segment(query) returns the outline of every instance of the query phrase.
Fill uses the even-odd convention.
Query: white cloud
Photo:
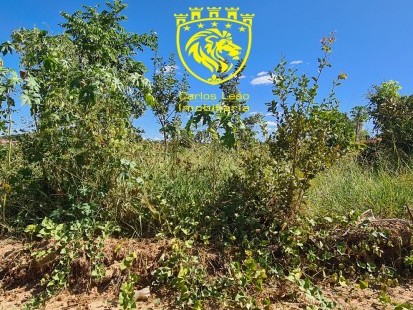
[[[277,127],[277,123],[275,122],[267,121],[266,124],[269,128],[273,128]]]
[[[243,75],[238,78],[240,79],[245,79],[246,77],[247,76]]]
[[[258,115],[259,114],[263,114],[261,112],[253,111],[248,114],[251,116]]]
[[[261,71],[263,72],[259,72],[257,75],[258,77],[266,75],[268,75],[268,72],[266,71]]]
[[[264,115],[266,116],[274,116],[274,114],[270,112],[269,112]]]
[[[180,67],[176,65],[172,66],[168,65],[164,67],[166,73],[168,73],[173,70],[178,70],[179,68]]]
[[[303,63],[303,61],[301,60],[295,60],[291,62],[290,65],[297,65]]]
[[[251,85],[268,85],[272,84],[272,80],[270,76],[267,73],[263,75],[258,75],[251,81]]]

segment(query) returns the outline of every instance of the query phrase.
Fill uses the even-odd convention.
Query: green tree
[[[12,114],[15,102],[13,95],[21,81],[16,72],[3,66],[3,62],[0,57],[0,132],[7,135],[8,143],[7,151],[3,153],[0,145],[0,159],[3,160],[3,154],[5,154],[6,163],[5,167],[6,171],[0,175],[0,187],[1,199],[0,203],[2,212],[2,219],[5,224],[6,222],[6,207],[8,195],[12,188],[9,181],[12,171],[11,163],[12,161]],[[7,53],[9,44],[1,44],[0,49],[5,55]]]
[[[322,39],[323,57],[318,59],[318,72],[316,76],[309,77],[305,74],[298,75],[296,70],[287,67],[287,62],[283,59],[271,74],[273,85],[273,93],[277,98],[268,104],[268,109],[275,117],[277,128],[269,140],[273,156],[282,165],[287,165],[286,171],[290,171],[292,178],[284,178],[288,184],[281,184],[282,193],[280,198],[282,204],[289,209],[299,205],[305,192],[309,186],[309,182],[317,173],[330,165],[339,157],[347,151],[353,138],[353,130],[351,122],[347,116],[338,109],[338,100],[335,95],[335,88],[340,85],[342,80],[348,77],[344,74],[340,74],[334,81],[329,95],[320,101],[318,97],[319,82],[322,73],[326,67],[332,67],[329,60],[335,38],[334,33]]]
[[[240,98],[242,97],[239,87],[243,73],[246,67],[244,66],[234,78],[221,84],[220,85],[220,89],[225,98],[220,101],[221,105],[236,108],[230,113],[221,113],[219,114],[221,126],[224,130],[224,134],[221,138],[225,145],[230,146],[239,146],[243,145],[247,147],[252,143],[257,141],[256,137],[258,132],[254,131],[255,126],[259,126],[263,134],[266,135],[265,123],[262,114],[257,114],[244,117],[247,106],[248,102]],[[235,69],[237,71],[243,60],[239,60]],[[224,79],[227,77],[221,73],[220,78]]]
[[[186,127],[189,131],[192,125],[196,130],[201,122],[203,126],[207,125],[207,131],[202,133],[203,140],[210,140],[214,143],[219,140],[224,145],[229,148],[235,147],[246,128],[242,117],[247,109],[245,100],[240,99],[240,95],[239,86],[244,67],[238,74],[231,79],[219,85],[219,86],[224,98],[219,101],[220,109],[218,112],[214,113],[214,111],[199,111],[195,112],[188,122]],[[218,78],[223,79],[227,77],[225,74],[220,74]],[[242,62],[242,60],[238,62],[235,70],[237,70]],[[209,133],[210,139],[206,139],[205,133]],[[254,119],[249,120],[250,124]]]
[[[362,106],[355,106],[350,112],[354,126],[356,141],[358,142],[362,141],[363,129],[365,123],[368,119],[368,111],[366,107]]]
[[[223,106],[229,107],[233,110],[229,112],[222,111],[217,114],[219,121],[218,128],[221,128],[224,132],[221,137],[221,141],[228,147],[233,147],[239,142],[242,135],[246,128],[242,117],[244,113],[244,109],[247,105],[246,100],[239,99],[240,93],[239,86],[243,72],[245,68],[244,66],[233,78],[223,83],[219,86],[224,98],[219,102]],[[243,60],[239,60],[235,68],[237,71]],[[226,74],[219,74],[219,79],[226,79]]]
[[[58,203],[60,197],[64,202],[99,201],[116,188],[123,165],[122,160],[128,149],[128,143],[134,139],[133,119],[141,115],[145,107],[145,100],[152,104],[153,99],[150,93],[150,83],[143,75],[146,69],[143,63],[134,58],[145,47],[155,48],[157,38],[153,35],[128,33],[120,24],[126,18],[120,14],[127,6],[120,1],[107,4],[108,10],[99,11],[95,8],[85,6],[83,11],[78,11],[73,14],[61,13],[66,21],[62,25],[65,33],[58,35],[50,35],[47,31],[36,29],[21,29],[13,32],[11,45],[21,57],[21,66],[24,70],[24,77],[22,100],[31,105],[31,112],[36,124],[36,129],[32,143],[27,153],[32,161],[41,165],[47,189]]]
[[[174,55],[172,53],[167,62],[163,61],[163,58],[158,56],[156,53],[153,59],[154,68],[153,79],[152,93],[155,100],[152,110],[161,128],[160,130],[163,136],[164,147],[167,148],[167,143],[169,138],[175,138],[179,136],[181,131],[182,120],[179,109],[179,106],[183,106],[188,104],[188,98],[187,93],[189,89],[189,85],[187,81],[187,75],[185,72],[181,80],[178,79],[177,67]]]
[[[239,136],[239,141],[241,145],[247,148],[253,144],[259,142],[258,135],[260,132],[265,140],[268,133],[267,125],[262,114],[258,113],[246,117],[242,120],[245,126],[244,130],[240,131]],[[255,131],[257,126],[259,127],[259,131]]]
[[[400,94],[401,87],[398,82],[393,81],[383,82],[380,86],[374,86],[368,97],[370,101],[369,108],[369,112],[374,123],[374,127],[378,132],[383,141],[383,144],[397,156],[399,160],[406,155],[413,154],[413,96],[405,96]]]

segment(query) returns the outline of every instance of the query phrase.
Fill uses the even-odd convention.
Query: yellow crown
[[[209,13],[208,17],[202,17],[202,13],[204,9],[203,7],[190,7],[189,9],[190,13],[190,21],[207,19],[214,19],[221,18],[225,19],[238,21],[238,17],[239,7],[226,7],[225,10],[227,13],[227,17],[221,17],[220,15],[222,8],[220,7],[207,7],[208,13]],[[240,14],[241,18],[242,18],[241,22],[252,26],[252,21],[256,14]],[[188,20],[189,14],[174,14],[178,25],[183,24],[189,21]]]
[[[219,14],[221,10],[221,7],[207,7],[207,9],[209,12],[209,18],[219,18]]]
[[[252,25],[252,21],[255,16],[255,14],[241,14],[242,19],[243,23],[245,23],[251,25]]]

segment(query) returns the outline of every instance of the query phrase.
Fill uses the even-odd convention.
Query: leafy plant
[[[329,60],[335,38],[333,33],[321,40],[322,45],[323,57],[318,59],[318,74],[309,78],[305,73],[299,76],[295,69],[287,69],[287,62],[283,59],[270,74],[273,82],[273,92],[277,99],[267,104],[269,110],[275,117],[277,129],[269,140],[273,156],[288,167],[293,177],[286,186],[281,200],[285,208],[290,209],[298,206],[302,200],[304,194],[309,186],[309,182],[316,174],[329,166],[349,149],[354,134],[351,123],[347,116],[338,110],[338,100],[335,96],[335,88],[340,85],[342,80],[347,78],[347,74],[339,74],[337,78],[333,83],[331,90],[328,96],[322,100],[318,99],[319,84],[321,75],[325,68],[332,66]]]
[[[387,150],[394,154],[398,160],[400,167],[400,161],[404,159],[406,155],[412,154],[413,146],[412,133],[413,121],[412,115],[413,107],[413,96],[405,96],[400,94],[401,87],[398,82],[392,81],[387,81],[378,86],[374,86],[368,97],[370,101],[369,109],[369,113],[374,122],[375,130],[377,130],[381,139]]]
[[[121,272],[127,272],[126,277],[120,288],[119,295],[119,301],[118,299],[119,306],[126,310],[129,309],[136,309],[135,292],[134,287],[137,282],[139,278],[138,275],[131,272],[133,265],[137,258],[136,253],[132,251],[132,253],[125,257],[121,263],[120,268]]]
[[[220,89],[225,97],[220,100],[220,109],[215,115],[214,111],[206,110],[196,111],[189,120],[186,126],[186,130],[197,129],[200,125],[207,126],[206,131],[201,132],[207,136],[212,144],[220,142],[225,146],[229,148],[232,148],[241,142],[242,133],[246,128],[242,117],[245,112],[248,111],[245,100],[240,99],[240,92],[238,88],[244,67],[235,77],[228,81],[220,84]],[[239,62],[236,67],[240,66],[241,62]],[[255,119],[250,119],[250,123]],[[220,78],[225,77],[222,74]]]
[[[119,180],[118,175],[122,169],[122,160],[129,151],[128,144],[136,140],[136,134],[132,122],[135,117],[139,117],[143,112],[146,102],[153,103],[150,83],[143,75],[146,70],[144,64],[136,60],[134,56],[145,47],[155,48],[156,36],[147,34],[139,35],[127,32],[120,24],[126,18],[120,14],[127,6],[120,1],[106,4],[109,9],[99,12],[96,8],[88,7],[73,14],[61,13],[66,21],[62,25],[64,33],[60,35],[50,35],[46,31],[21,29],[13,32],[11,46],[20,56],[24,74],[22,100],[31,105],[31,114],[35,121],[36,127],[28,143],[24,144],[24,153],[30,162],[40,166],[44,183],[43,192],[55,197],[57,206],[95,202],[111,208],[113,195],[119,195]],[[119,208],[112,212],[115,217],[120,215]]]
[[[151,107],[156,118],[161,127],[160,130],[163,136],[164,146],[166,150],[168,138],[178,138],[183,132],[181,127],[182,121],[179,110],[181,106],[187,105],[188,101],[187,93],[189,89],[186,72],[182,79],[178,81],[177,74],[177,67],[174,55],[170,55],[168,62],[164,62],[162,58],[157,55],[156,53],[153,59],[154,68],[152,92],[154,99],[154,103]]]
[[[287,278],[289,280],[299,285],[300,290],[305,293],[306,296],[311,300],[313,300],[319,303],[319,306],[315,305],[309,305],[305,308],[309,310],[324,309],[333,309],[336,307],[336,303],[329,300],[325,297],[320,289],[311,282],[308,278],[302,279],[300,277],[300,272],[297,272]]]
[[[351,111],[352,120],[354,124],[355,131],[356,141],[359,142],[363,140],[363,128],[364,124],[368,119],[369,117],[367,108],[363,106],[355,106]],[[364,140],[366,136],[367,135],[364,135]]]
[[[0,178],[1,184],[0,188],[1,198],[2,220],[4,225],[6,222],[6,211],[7,199],[11,188],[9,180],[12,172],[12,136],[11,138],[12,130],[12,113],[15,105],[15,101],[13,97],[13,93],[22,80],[18,77],[16,72],[10,69],[3,67],[3,62],[0,57],[0,132],[7,132],[8,141],[6,173]],[[3,55],[11,49],[7,41],[6,44],[1,44],[0,49],[2,51]],[[5,108],[3,105],[5,102]]]
[[[82,257],[86,258],[89,266],[88,272],[91,278],[99,280],[104,276],[103,256],[101,252],[105,238],[116,230],[116,226],[109,222],[103,222],[100,211],[96,205],[82,204],[84,205],[75,206],[62,214],[56,215],[57,219],[63,215],[70,220],[64,223],[57,223],[51,219],[46,217],[40,224],[33,224],[28,226],[25,230],[25,232],[42,240],[47,241],[50,246],[33,251],[32,256],[43,264],[52,266],[51,274],[47,274],[40,280],[40,284],[44,286],[45,290],[40,294],[33,298],[26,304],[26,308],[36,308],[44,303],[47,299],[56,294],[68,285],[72,272],[72,266],[73,262]]]

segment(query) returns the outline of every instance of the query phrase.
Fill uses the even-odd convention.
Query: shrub
[[[322,100],[318,100],[319,79],[324,69],[331,66],[329,59],[332,45],[336,38],[332,34],[322,40],[323,57],[318,59],[318,75],[309,78],[305,73],[298,77],[296,70],[286,68],[287,62],[283,59],[271,74],[273,85],[273,92],[277,99],[268,104],[268,111],[272,113],[275,117],[277,128],[269,140],[273,157],[286,166],[285,170],[292,174],[289,183],[285,185],[285,192],[282,198],[281,207],[292,210],[302,203],[303,196],[309,185],[309,181],[319,172],[328,167],[349,150],[354,137],[354,133],[351,122],[347,116],[338,110],[338,101],[335,96],[335,87],[339,86],[343,80],[348,77],[344,74],[340,74],[334,81],[329,95]]]
[[[373,120],[375,128],[378,132],[378,137],[381,138],[382,145],[387,151],[396,156],[398,160],[406,159],[406,155],[413,155],[413,96],[405,96],[400,94],[401,87],[396,81],[387,81],[378,86],[373,86],[373,90],[369,93],[368,97],[370,101],[369,110],[370,115]]]
[[[155,36],[127,33],[120,23],[125,18],[120,14],[126,5],[116,0],[113,4],[108,3],[109,11],[98,12],[95,8],[88,7],[73,14],[61,13],[66,20],[62,25],[65,32],[61,35],[49,35],[46,31],[21,29],[13,32],[11,46],[21,55],[21,65],[24,69],[24,77],[22,100],[31,105],[31,114],[35,121],[36,128],[29,142],[24,144],[25,148],[24,153],[30,162],[36,163],[41,168],[45,193],[54,199],[57,205],[88,202],[104,204],[109,208],[115,200],[109,196],[120,192],[116,190],[125,167],[122,160],[127,157],[128,145],[134,140],[133,117],[138,117],[142,112],[145,100],[151,102],[149,81],[144,78],[145,66],[134,58],[135,54],[145,46],[155,46]]]

